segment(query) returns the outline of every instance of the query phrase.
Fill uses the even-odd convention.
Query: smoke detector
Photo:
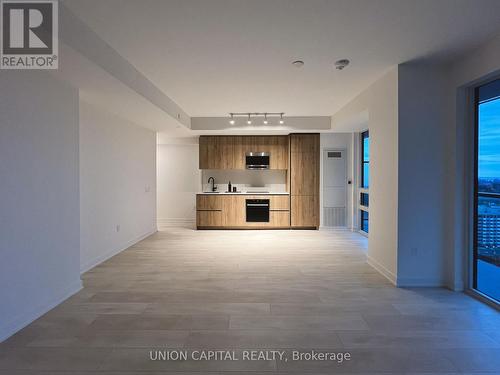
[[[297,68],[300,68],[304,66],[304,61],[300,60],[295,60],[297,61],[293,61],[292,64],[294,66]]]
[[[341,59],[339,60],[338,60],[334,63],[335,67],[337,70],[341,70],[345,68],[345,67],[349,65],[350,61],[347,59]]]

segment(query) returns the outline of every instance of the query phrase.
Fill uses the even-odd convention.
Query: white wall
[[[81,262],[82,273],[156,231],[156,133],[141,127],[81,101],[80,108],[80,211],[81,230],[80,232]]]
[[[0,342],[61,302],[81,288],[79,268],[79,217],[78,134],[78,92],[48,73],[39,71],[1,71],[0,79],[0,268]]]
[[[446,172],[446,145],[448,134],[446,127],[446,93],[447,74],[444,67],[420,63],[408,63],[399,65],[399,96],[398,183],[399,187],[398,206],[398,286],[445,286],[446,259],[445,255],[446,243],[446,226],[449,219],[445,209],[450,187]]]
[[[352,182],[346,189],[347,199],[346,205],[347,217],[346,219],[347,228],[351,229],[356,228],[355,221],[355,214],[353,214],[353,197],[354,183],[355,172],[353,168],[353,133],[321,133],[320,136],[320,226],[324,226],[323,197],[324,157],[324,150],[346,150],[346,165],[347,171],[346,178]]]
[[[185,140],[178,139],[165,139],[163,144],[158,144],[157,175],[158,186],[157,199],[158,225],[160,229],[165,226],[185,226],[194,227],[196,216],[196,203],[195,194],[201,190],[201,171],[198,169],[199,165],[198,155],[199,147],[197,139],[190,138]]]
[[[369,215],[370,225],[368,252],[368,262],[393,282],[397,283],[398,229],[398,84],[398,71],[397,67],[388,72],[332,117],[332,130],[337,131],[360,131],[366,129],[366,122],[370,133],[370,211]]]

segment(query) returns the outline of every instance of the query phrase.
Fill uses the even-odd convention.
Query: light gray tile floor
[[[96,375],[101,374],[206,374],[210,375],[305,374],[398,374],[411,375],[500,374],[500,316],[499,312],[463,294],[441,289],[397,289],[366,263],[367,239],[351,232],[333,231],[199,231],[177,228],[160,232],[142,241],[83,275],[84,289],[4,342],[0,344],[0,374],[19,375],[48,374]],[[343,362],[269,359],[258,361],[150,361],[149,351],[172,349],[189,351],[231,350],[240,358],[244,350],[280,350],[293,359],[293,352],[349,353],[352,359]]]

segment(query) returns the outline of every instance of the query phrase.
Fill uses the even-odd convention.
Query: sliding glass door
[[[500,80],[481,86],[476,91],[476,135],[475,190],[475,207],[474,230],[473,288],[498,302],[500,301]]]

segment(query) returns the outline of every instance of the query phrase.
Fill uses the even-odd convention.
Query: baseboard
[[[335,231],[342,232],[351,231],[351,229],[347,227],[334,227],[320,226],[319,229],[321,231]]]
[[[457,281],[450,283],[452,284],[448,283],[447,285],[450,290],[457,292],[463,292],[466,290],[465,286],[465,282],[462,280],[457,280]]]
[[[402,278],[398,277],[396,285],[399,287],[446,287],[446,283],[445,280],[441,279],[419,278]]]
[[[103,254],[100,256],[81,266],[81,271],[80,269],[81,274],[86,272],[98,265],[114,256],[144,239],[157,232],[157,228],[144,234],[140,236],[128,241],[124,244]]]
[[[158,218],[157,220],[157,224],[159,229],[163,228],[174,227],[195,228],[196,223],[196,219],[194,218]]]
[[[392,284],[397,285],[397,278],[395,274],[390,271],[377,261],[368,255],[367,256],[367,263],[372,267],[378,272],[388,279]]]
[[[43,303],[26,313],[22,314],[6,324],[0,326],[0,343],[2,342],[40,317],[76,293],[82,289],[82,283],[80,279],[68,287],[62,289],[55,293],[55,297]]]

